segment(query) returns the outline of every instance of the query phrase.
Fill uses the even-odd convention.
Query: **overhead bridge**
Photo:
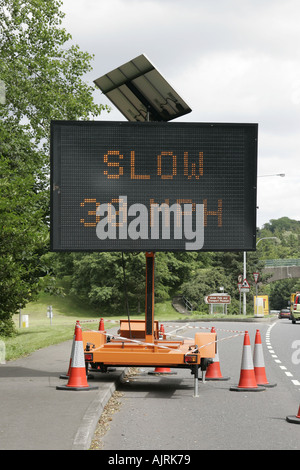
[[[290,278],[300,278],[300,259],[275,259],[271,260],[266,260],[265,264],[265,268],[262,270],[263,274],[268,274],[272,276],[267,280],[267,283],[273,282],[278,280]]]

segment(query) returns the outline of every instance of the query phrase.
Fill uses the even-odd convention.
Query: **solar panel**
[[[99,78],[93,81],[99,88],[125,117],[129,121],[169,121],[191,112],[191,108],[186,103],[170,85],[158,71],[146,56],[142,54]]]

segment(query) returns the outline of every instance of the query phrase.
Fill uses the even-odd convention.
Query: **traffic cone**
[[[248,331],[245,331],[244,339],[244,343],[242,356],[241,367],[240,378],[238,386],[229,387],[231,391],[262,391],[266,388],[262,386],[258,386],[256,381],[253,364],[252,356],[251,351],[251,346]]]
[[[70,375],[71,366],[72,362],[72,357],[73,359],[74,353],[75,339],[76,325],[79,324],[80,326],[79,321],[76,321],[75,329],[74,332],[72,345],[70,357],[69,364],[69,366],[67,374],[64,374],[60,375],[60,378],[63,379],[68,379]]]
[[[230,377],[223,377],[221,372],[218,351],[216,351],[215,356],[213,359],[212,363],[210,363],[206,370],[205,379],[205,380],[212,381],[225,381],[230,379]],[[211,333],[215,333],[215,329],[213,326],[211,329]]]
[[[178,374],[175,372],[171,372],[171,369],[167,367],[156,367],[154,371],[150,372],[147,373],[150,375],[158,374],[162,375],[166,374],[167,375],[174,375]]]
[[[299,405],[298,414],[295,416],[287,416],[286,419],[289,423],[300,424],[300,407]]]
[[[163,340],[167,339],[166,338],[164,326],[165,325],[161,324],[159,333],[162,337]]]
[[[61,390],[87,390],[96,389],[99,387],[95,386],[91,387],[87,382],[86,371],[84,356],[84,351],[82,337],[82,331],[79,322],[77,322],[75,328],[75,335],[74,348],[71,366],[69,379],[67,384],[63,386],[57,386],[56,389]]]
[[[104,328],[104,320],[105,319],[101,318],[99,324],[98,331],[105,331]]]
[[[262,385],[265,387],[274,387],[278,384],[270,384],[267,379],[266,375],[263,351],[261,339],[260,332],[257,328],[256,333],[253,360],[255,377],[258,385]]]

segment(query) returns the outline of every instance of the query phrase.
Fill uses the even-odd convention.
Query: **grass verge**
[[[14,318],[18,333],[15,337],[9,338],[0,337],[0,341],[3,341],[5,345],[5,357],[6,361],[13,360],[31,353],[39,349],[65,341],[69,340],[73,338],[75,323],[79,319],[82,329],[98,329],[100,318],[104,318],[106,331],[118,325],[120,319],[128,317],[125,311],[117,315],[108,315],[100,310],[98,311],[81,303],[76,299],[71,296],[64,297],[41,293],[36,301],[28,304],[21,312],[22,315],[28,315],[29,326],[24,328],[20,322],[20,315],[15,315]],[[188,315],[180,314],[174,309],[170,300],[165,302],[155,304],[155,320],[162,322],[183,320],[188,321],[199,319],[200,320],[215,318],[217,317],[200,312],[194,312]],[[130,314],[130,319],[144,319],[145,313],[137,314]],[[51,320],[47,316],[48,305],[52,305],[53,317]],[[239,315],[228,316],[224,315],[224,320],[235,319],[239,319]]]

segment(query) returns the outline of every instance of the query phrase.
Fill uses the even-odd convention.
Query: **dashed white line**
[[[272,357],[276,363],[281,364],[281,362],[272,347],[270,340],[270,334],[271,330],[275,325],[278,322],[276,322],[269,326],[269,327],[266,333],[266,341],[267,347]],[[279,367],[283,370],[284,370],[287,377],[293,377],[293,375],[291,372],[287,371],[287,369],[285,366],[281,365]],[[291,382],[296,386],[300,386],[300,382],[298,380],[292,379],[291,378]]]

